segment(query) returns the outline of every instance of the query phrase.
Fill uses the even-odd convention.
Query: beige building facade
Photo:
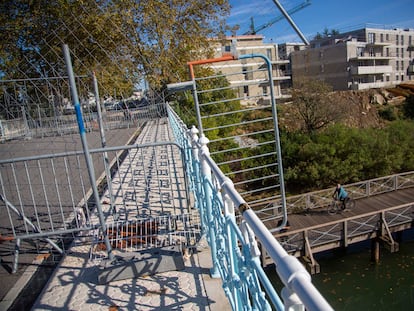
[[[259,54],[266,56],[271,62],[273,82],[274,86],[274,95],[276,99],[283,99],[290,98],[286,89],[287,81],[290,81],[291,77],[285,74],[283,68],[289,63],[289,59],[281,59],[278,54],[278,48],[277,44],[267,43],[263,42],[264,37],[261,35],[242,35],[240,36],[230,36],[220,40],[212,40],[214,51],[214,58],[218,58],[225,54],[234,53],[238,55]],[[260,83],[263,79],[264,61],[260,58],[251,58],[236,60],[229,62],[218,62],[208,65],[217,72],[221,72],[226,76],[232,87],[236,89],[242,104],[250,105],[254,104],[267,103],[270,95],[269,83]]]
[[[335,90],[357,90],[390,86],[414,79],[414,29],[389,29],[364,28],[361,29],[313,41],[306,50],[291,52],[292,77],[306,76],[320,79],[332,85]]]

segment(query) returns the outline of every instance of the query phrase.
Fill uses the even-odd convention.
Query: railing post
[[[226,193],[222,194],[222,198],[224,205],[224,214],[226,221],[226,229],[225,233],[227,236],[227,242],[228,256],[228,261],[230,265],[230,272],[233,277],[239,274],[239,268],[235,259],[237,256],[236,252],[237,246],[237,240],[234,232],[231,227],[231,222],[236,223],[234,208],[234,203]],[[231,287],[231,294],[234,298],[234,309],[239,311],[239,307],[243,306],[242,301],[240,298],[240,293],[239,288],[235,288],[234,283]],[[223,282],[223,286],[228,286],[228,285]]]
[[[286,287],[284,287],[281,292],[282,297],[284,302],[285,310],[290,311],[305,311],[305,308],[302,302],[297,295]]]
[[[192,158],[193,158],[192,163],[192,170],[195,175],[194,180],[194,184],[196,195],[197,208],[198,208],[200,214],[201,228],[201,234],[202,236],[206,234],[206,230],[205,217],[206,217],[203,204],[200,199],[202,197],[201,192],[202,194],[202,182],[200,174],[200,169],[199,165],[200,161],[199,158],[199,154],[200,150],[198,148],[197,143],[199,139],[198,135],[199,131],[194,125],[190,130],[191,136]]]
[[[220,278],[218,267],[217,258],[217,252],[216,239],[214,227],[214,222],[212,210],[212,200],[213,198],[211,186],[212,184],[211,171],[208,164],[204,157],[210,156],[209,150],[207,146],[209,139],[202,134],[198,142],[201,144],[199,159],[200,158],[202,177],[202,184],[204,191],[204,200],[208,231],[209,233],[209,242],[211,253],[213,266],[210,271],[212,278]],[[199,204],[202,205],[203,203]]]

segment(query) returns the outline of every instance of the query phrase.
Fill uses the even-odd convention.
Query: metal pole
[[[308,41],[300,30],[296,25],[289,15],[279,2],[280,1],[274,0],[273,1],[279,9],[290,24],[294,29],[299,36],[306,45],[310,45]]]
[[[106,148],[106,141],[104,128],[103,123],[101,104],[100,101],[98,85],[95,73],[94,71],[92,74],[95,100],[97,109],[98,117],[98,124],[100,131],[101,140],[101,144],[102,148]],[[104,166],[105,170],[110,202],[110,206],[112,214],[114,215],[114,219],[117,220],[118,216],[115,205],[113,196],[112,187],[112,180],[110,171],[109,166],[109,161],[108,156],[106,150],[103,155],[104,155]]]
[[[203,128],[202,124],[201,115],[198,98],[197,92],[195,79],[193,77],[193,86],[192,91],[194,102],[196,113],[198,125],[199,133],[200,131],[200,136],[203,135]]]
[[[65,43],[63,46],[63,51],[67,69],[70,86],[71,93],[76,115],[84,153],[86,163],[89,175],[90,182],[92,187],[94,198],[103,235],[109,259],[113,259],[112,249],[106,230],[106,226],[105,221],[100,203],[99,195],[96,184],[94,169],[90,155],[86,138],[86,134],[82,116],[81,106],[80,105],[77,91],[74,76],[73,69],[68,46]]]

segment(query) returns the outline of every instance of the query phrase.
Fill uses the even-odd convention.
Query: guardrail
[[[225,176],[211,157],[207,146],[208,140],[203,134],[199,139],[197,129],[188,130],[185,125],[170,107],[168,107],[169,119],[177,140],[185,150],[187,173],[191,180],[190,185],[195,194],[195,203],[201,215],[202,232],[207,238],[211,250],[213,266],[210,273],[214,277],[221,277],[224,290],[229,300],[233,310],[251,309],[262,310],[271,310],[271,304],[278,310],[292,309],[301,310],[305,308],[309,310],[333,310],[329,304],[312,284],[310,275],[298,260],[287,253],[246,202],[235,189],[231,180]],[[266,276],[260,262],[260,253],[256,239],[261,243],[276,264],[276,270],[281,280],[285,286],[282,291],[283,302]],[[241,216],[240,224],[235,220],[238,212]]]
[[[378,211],[374,211],[350,217],[333,220],[329,222],[301,229],[289,231],[283,233],[275,234],[277,238],[289,254],[296,256],[306,256],[312,260],[312,254],[341,246],[345,247],[351,244],[373,238],[382,238],[386,239],[388,244],[393,248],[393,238],[390,236],[392,232],[396,232],[411,228],[414,218],[414,203],[406,203]],[[268,261],[263,256],[263,261]]]

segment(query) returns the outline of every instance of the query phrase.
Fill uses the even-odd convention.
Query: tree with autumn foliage
[[[186,62],[197,57],[198,53],[204,52],[208,48],[207,38],[217,34],[224,18],[229,12],[228,0],[153,0],[145,1],[125,0],[101,1],[89,0],[75,1],[57,0],[53,1],[39,0],[28,1],[20,0],[2,0],[0,4],[0,29],[2,36],[0,43],[0,79],[13,79],[64,76],[66,70],[62,60],[62,45],[67,44],[72,52],[74,70],[77,75],[83,75],[95,71],[101,88],[111,95],[115,92],[129,96],[135,85],[145,78],[153,89],[159,89],[168,83],[187,79]]]

